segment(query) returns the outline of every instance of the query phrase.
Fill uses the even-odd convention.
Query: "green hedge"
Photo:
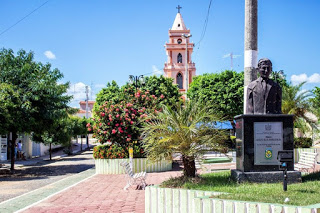
[[[294,148],[308,148],[312,147],[312,139],[310,138],[294,138]]]
[[[125,158],[129,158],[128,146],[124,148],[118,145],[114,144],[111,145],[103,145],[95,146],[93,151],[93,155],[94,159],[110,159]],[[133,146],[133,157],[136,158],[141,158],[145,157],[144,150],[139,146]]]

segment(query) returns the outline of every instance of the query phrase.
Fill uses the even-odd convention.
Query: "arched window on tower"
[[[176,79],[177,84],[179,89],[183,89],[183,77],[181,73],[178,73]]]
[[[177,57],[177,63],[182,63],[182,54],[180,52]]]

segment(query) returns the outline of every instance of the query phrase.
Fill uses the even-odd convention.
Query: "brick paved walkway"
[[[52,213],[57,212],[61,213],[70,212],[113,212],[122,212],[120,213],[133,212],[140,213],[144,212],[145,204],[145,190],[135,190],[135,186],[124,192],[123,188],[126,184],[125,175],[95,175],[90,178],[83,181],[72,187],[58,193],[36,204],[25,210],[18,212],[31,213]],[[158,184],[169,178],[181,175],[183,171],[168,171],[170,172],[148,173],[147,182],[149,185]],[[204,173],[206,173],[211,170],[228,169],[232,168],[236,165],[234,163],[216,164],[210,165]],[[89,176],[87,175],[83,173],[83,176]]]
[[[122,190],[126,183],[125,175],[96,175],[64,191],[53,196],[22,212],[27,213],[52,213],[57,212],[61,213],[68,212],[105,212],[119,212],[123,213],[128,212],[133,212],[140,213],[144,212],[145,204],[145,190],[135,190],[135,187],[131,187],[126,191]],[[147,184],[153,185],[159,184],[170,177],[174,177],[182,175],[182,171],[167,171],[169,172],[148,173],[147,178]],[[210,167],[210,169],[227,169],[232,165],[226,164],[215,164]],[[234,166],[233,162],[232,166]]]
[[[61,213],[68,212],[119,212],[123,213],[128,212],[144,212],[145,204],[144,200],[145,192],[144,190],[137,190],[133,187],[124,192],[123,188],[126,184],[125,175],[95,175],[89,179],[80,183],[79,184],[53,196],[24,211],[26,213],[32,213],[36,212],[38,213],[51,212],[49,213],[57,212]],[[181,175],[181,171],[168,171],[170,172],[152,173],[148,173],[147,180],[147,184],[158,184],[171,177]]]

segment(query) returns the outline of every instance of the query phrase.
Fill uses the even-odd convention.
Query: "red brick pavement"
[[[61,213],[70,212],[92,212],[96,213],[101,212],[119,212],[123,213],[128,212],[133,212],[140,213],[144,212],[145,204],[145,190],[135,190],[135,187],[131,187],[126,191],[122,189],[126,184],[125,175],[96,175],[66,190],[51,197],[24,211],[26,213],[53,213],[57,212]],[[148,172],[146,181],[148,185],[159,184],[168,178],[178,176],[183,173],[180,171],[167,171],[169,172],[149,173]],[[235,167],[234,164],[217,164],[210,166],[210,170],[215,169],[227,169],[231,166]]]
[[[102,213],[117,212],[121,213],[132,212],[140,213],[144,212],[145,190],[135,190],[134,186],[125,191],[122,189],[126,184],[125,175],[96,175],[91,178],[72,187],[48,199],[45,200],[23,212],[28,213],[53,213],[57,212],[61,213],[72,212],[87,212]],[[154,184],[159,184],[163,181],[169,178],[181,175],[182,171],[168,171],[170,172],[148,173],[147,184],[151,185]],[[229,164],[211,164],[204,173],[214,170],[225,169],[233,169],[235,166],[234,162]],[[317,165],[316,170],[320,170],[320,165]]]
[[[57,212],[61,213],[68,212],[109,212],[122,212],[120,213],[129,212],[144,212],[145,204],[145,190],[135,190],[135,187],[131,187],[126,191],[122,189],[126,184],[125,175],[95,175],[93,177],[49,198],[26,210],[25,213],[52,213]],[[147,184],[158,184],[171,177],[177,176],[182,174],[181,171],[168,171],[170,172],[152,173],[148,173],[147,178]]]

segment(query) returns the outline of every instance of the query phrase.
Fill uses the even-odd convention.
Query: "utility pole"
[[[256,72],[257,62],[258,51],[257,38],[258,34],[257,29],[257,21],[258,19],[257,14],[258,0],[245,0],[245,36],[244,67],[244,113],[245,115],[246,104],[246,100],[247,86],[249,83],[257,78],[257,70]]]
[[[88,119],[88,103],[89,97],[88,93],[89,93],[88,87],[86,84],[86,119]],[[89,148],[89,144],[88,133],[86,136],[86,140],[87,148]]]
[[[193,35],[189,34],[182,34],[182,37],[185,38],[186,43],[185,56],[185,93],[187,98],[187,93],[189,85],[189,79],[188,64],[188,38],[189,38]]]
[[[86,96],[86,112],[85,116],[88,120],[88,96],[89,90],[88,92],[88,88],[87,84],[85,88]]]

